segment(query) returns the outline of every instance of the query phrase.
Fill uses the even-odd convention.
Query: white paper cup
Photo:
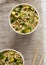
[[[21,57],[23,61],[23,65],[24,65],[24,58],[22,54],[18,51],[13,49],[4,49],[0,51],[0,53],[8,50],[11,50],[19,54]]]
[[[9,17],[9,22],[10,26],[12,29],[14,31],[19,34],[23,35],[27,35],[33,33],[37,28],[39,24],[40,19],[39,14],[37,10],[33,5],[26,3],[19,3],[21,4],[17,4],[15,7],[14,6],[10,12],[11,15],[11,11],[16,7],[20,5],[29,5],[33,7],[36,11],[38,15],[38,19],[39,17],[38,22],[38,23],[36,27],[30,32],[23,34],[25,33],[20,33],[13,28],[10,22],[10,14]]]

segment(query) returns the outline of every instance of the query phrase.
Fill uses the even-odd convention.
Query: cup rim
[[[35,7],[31,4],[27,3],[22,3],[15,5],[11,10],[9,14],[9,22],[10,26],[12,29],[12,30],[21,35],[27,35],[32,33],[37,29],[39,25],[40,17],[39,13]],[[13,28],[10,22],[10,15],[12,11],[15,7],[19,6],[20,5],[28,5],[33,7],[36,11],[38,15],[38,19],[39,17],[38,22],[38,23],[35,28],[31,31],[27,33],[20,33]]]
[[[0,50],[0,53],[4,51],[11,50],[18,53],[22,58],[23,62],[23,65],[25,64],[23,55],[21,54],[22,53],[14,49],[10,49],[8,48],[6,49]]]

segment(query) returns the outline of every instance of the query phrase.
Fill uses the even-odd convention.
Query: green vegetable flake
[[[1,52],[0,54],[0,58],[2,59],[3,58],[3,54]]]
[[[21,32],[24,33],[26,33],[24,28]]]
[[[31,30],[32,30],[32,29],[31,25],[30,27],[27,28]]]
[[[7,58],[6,56],[5,61],[8,61],[8,57]]]
[[[17,62],[17,59],[14,59],[14,62]]]
[[[34,8],[31,6],[29,6],[29,10],[34,11]]]
[[[19,7],[19,10],[20,12],[23,7],[21,4]]]
[[[20,5],[19,8],[22,8],[24,6]]]
[[[15,18],[11,17],[10,20],[12,24],[15,20]]]
[[[18,27],[15,27],[15,30],[18,30]]]

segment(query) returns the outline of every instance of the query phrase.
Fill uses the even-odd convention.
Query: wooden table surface
[[[23,54],[25,61],[25,65],[32,65],[32,63],[34,56],[35,51],[38,45],[39,44],[40,44],[39,53],[38,54],[37,61],[35,65],[38,65],[39,61],[41,57],[42,53],[45,53],[44,49],[45,50],[44,46],[45,48],[45,45],[44,40],[45,42],[44,37],[44,28],[43,15],[43,8],[42,10],[43,5],[42,7],[43,2],[46,2],[45,0],[40,1],[42,0],[25,0],[25,2],[27,2],[35,6],[37,9],[40,15],[40,21],[39,26],[36,31],[31,34],[26,36],[22,36],[15,33],[11,28],[9,24],[9,13],[12,7],[19,3],[22,3],[18,0],[7,0],[6,2],[2,3],[0,3],[0,50],[8,48],[15,49],[19,51]],[[46,62],[43,62],[42,65],[46,65]]]

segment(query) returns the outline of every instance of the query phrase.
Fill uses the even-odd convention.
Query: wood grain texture
[[[44,34],[43,30],[44,30],[43,22],[42,13],[41,0],[32,0],[28,2],[28,0],[25,0],[25,2],[27,2],[35,6],[38,11],[40,15],[40,21],[39,26],[35,32],[31,34],[26,36],[22,36],[15,33],[11,28],[9,24],[9,14],[12,7],[19,3],[22,3],[18,1],[20,0],[15,0],[17,1],[13,0],[7,0],[7,2],[0,4],[0,50],[4,49],[9,48],[15,49],[21,52],[23,55],[25,59],[25,65],[31,65],[32,63],[34,54],[37,47],[37,44],[40,44],[40,47],[38,55],[37,59],[38,57],[36,64],[37,65],[39,62],[41,55],[44,51]],[[45,65],[45,63],[42,64]]]

